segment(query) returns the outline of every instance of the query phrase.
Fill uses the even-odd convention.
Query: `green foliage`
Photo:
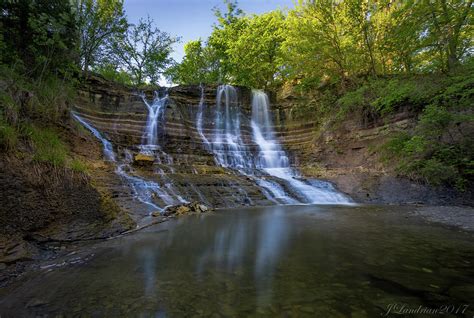
[[[285,57],[285,68],[289,77],[303,79],[303,82],[313,79],[320,82],[339,82],[343,88],[347,80],[362,75],[372,75],[452,70],[469,57],[473,47],[472,12],[472,1],[453,0],[415,1],[384,1],[348,0],[342,1],[332,0],[310,1],[299,1],[295,9],[290,11],[287,18],[286,39],[283,44]]]
[[[114,37],[119,35],[126,31],[128,25],[124,15],[123,4],[123,0],[73,0],[75,8],[76,18],[80,33],[80,60],[81,68],[87,72],[90,66],[96,66],[97,63],[102,64],[104,60],[107,64],[108,57],[106,53],[110,42]]]
[[[33,125],[23,125],[22,130],[23,136],[29,140],[34,151],[33,160],[40,162],[48,163],[56,167],[64,166],[67,156],[67,149],[55,131],[48,128],[39,128]]]
[[[46,73],[57,73],[69,70],[74,63],[77,38],[76,27],[72,8],[68,1],[56,0],[32,0],[14,1],[9,0],[0,2],[0,12],[1,38],[0,53],[1,63],[14,66],[30,76],[41,77]]]
[[[190,41],[184,45],[185,56],[181,63],[173,65],[171,68],[166,71],[166,76],[175,83],[182,84],[216,83],[219,79],[219,71],[212,49],[203,45],[201,40],[197,40],[195,41]]]
[[[217,10],[215,12],[218,22],[214,27],[213,32],[204,46],[201,40],[188,42],[185,47],[185,56],[182,62],[173,68],[169,75],[174,82],[185,84],[204,82],[223,82],[260,88],[273,86],[282,79],[281,72],[282,64],[281,49],[284,38],[284,25],[285,17],[282,12],[274,11],[260,15],[246,16],[237,7],[235,2],[227,1],[227,12],[223,13]]]
[[[112,44],[111,55],[124,70],[132,76],[134,84],[138,86],[142,85],[147,81],[152,84],[157,84],[166,67],[172,64],[173,60],[170,56],[172,52],[172,45],[180,39],[170,36],[168,33],[161,31],[153,25],[153,21],[148,17],[146,20],[140,19],[138,24],[130,26],[126,32],[116,37]]]
[[[129,86],[133,84],[133,79],[131,75],[125,71],[118,68],[115,65],[108,63],[107,64],[103,64],[98,66],[93,70],[98,73],[108,80],[111,81],[125,85],[129,85]]]
[[[278,11],[274,11],[264,14],[247,18],[236,41],[229,43],[228,53],[231,65],[233,64],[232,75],[236,83],[242,85],[247,85],[251,87],[264,88],[274,85],[279,73],[281,66],[281,47],[284,40],[284,15]]]
[[[472,94],[466,88],[467,83],[466,75],[454,77],[442,75],[425,75],[423,76],[403,76],[388,78],[369,79],[355,88],[342,95],[337,102],[338,110],[338,118],[343,119],[347,114],[354,113],[369,113],[378,118],[397,111],[403,108],[407,110],[418,112],[423,110],[428,104],[436,103],[438,105],[444,105],[448,100],[458,105],[461,98],[465,104],[472,99]],[[455,88],[460,85],[464,88],[460,90]],[[461,95],[456,97],[456,94],[463,94]]]
[[[415,131],[411,134],[401,133],[395,136],[382,147],[383,159],[388,163],[396,163],[396,169],[400,174],[435,185],[449,184],[454,185],[462,191],[473,180],[474,170],[474,150],[472,146],[474,140],[472,136],[463,134],[459,127],[473,125],[474,121],[473,116],[460,115],[454,111],[432,104],[423,111]]]
[[[20,119],[24,120],[28,119],[35,120],[40,120],[44,123],[51,122],[55,123],[68,115],[68,106],[75,96],[74,83],[71,79],[61,79],[54,75],[50,74],[45,75],[42,79],[31,79],[24,75],[20,75],[10,68],[4,66],[0,66],[0,81],[4,86],[4,91],[0,95],[0,105],[3,116],[10,124],[17,125]]]

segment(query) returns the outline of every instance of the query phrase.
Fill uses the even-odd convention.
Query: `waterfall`
[[[203,132],[203,115],[205,104],[204,88],[203,85],[200,85],[200,96],[201,94],[198,111],[196,118],[196,128],[203,142],[205,147],[207,150],[211,150],[212,148],[209,141]]]
[[[268,96],[262,91],[256,90],[252,91],[252,113],[250,123],[252,131],[252,140],[245,143],[241,130],[241,120],[242,116],[236,88],[230,85],[220,85],[217,90],[215,115],[214,120],[214,132],[212,138],[207,138],[203,132],[204,91],[201,86],[201,97],[196,122],[197,130],[201,137],[206,149],[213,153],[216,163],[221,166],[232,169],[254,181],[259,187],[268,200],[278,204],[325,203],[344,203],[348,200],[332,188],[330,184],[322,181],[315,185],[300,179],[296,170],[290,167],[288,156],[279,143],[274,133]],[[252,141],[258,148],[258,152],[252,152],[248,145]]]
[[[158,142],[158,125],[164,121],[164,117],[166,105],[168,100],[168,96],[167,93],[164,97],[160,97],[158,92],[155,92],[154,98],[151,104],[147,101],[144,94],[141,97],[148,110],[147,122],[144,134],[142,138],[142,143],[141,148],[143,152],[151,152],[155,150],[159,149]]]
[[[285,181],[291,186],[291,190],[305,203],[321,204],[334,203],[348,203],[347,198],[338,192],[328,183],[321,181],[319,185],[314,185],[308,182],[301,180],[296,170],[290,167],[288,157],[275,137],[269,106],[269,100],[267,94],[259,90],[253,90],[252,95],[252,115],[251,124],[254,142],[258,145],[259,151],[257,157],[256,164],[257,168],[261,169],[269,175]]]
[[[113,150],[112,143],[108,140],[95,128],[91,124],[81,117],[73,112],[71,116],[75,119],[90,131],[98,139],[102,142],[103,146],[104,155],[107,160],[116,164],[116,168],[115,173],[121,177],[131,189],[133,193],[133,197],[139,201],[158,211],[163,211],[166,206],[172,205],[178,203],[183,203],[187,202],[172,189],[172,185],[168,182],[165,181],[165,187],[160,186],[157,182],[146,180],[132,174],[134,171],[131,165],[134,156],[126,149],[123,151],[124,155],[124,159],[116,160],[117,156]]]
[[[222,85],[218,87],[217,94],[215,120],[215,128],[214,137],[210,144],[216,160],[217,164],[223,167],[233,168],[239,170],[251,167],[251,162],[248,151],[242,140],[240,128],[240,111],[237,91],[232,85]]]
[[[72,117],[80,123],[90,131],[91,131],[94,136],[102,142],[103,146],[104,157],[109,161],[115,162],[116,161],[115,154],[113,150],[113,148],[112,143],[102,136],[103,135],[97,130],[93,127],[86,121],[78,115],[76,113],[72,112]]]
[[[229,85],[222,85],[217,88],[215,112],[206,125],[213,123],[213,130],[203,129],[206,110],[204,87],[201,86],[201,96],[196,117],[196,128],[206,150],[213,154],[216,164],[245,177],[249,181],[257,185],[265,197],[276,204],[349,203],[348,199],[334,189],[331,184],[323,181],[307,180],[300,177],[296,169],[290,166],[289,157],[279,142],[273,128],[272,117],[268,96],[262,91],[254,90],[251,98],[252,112],[250,118],[242,112],[237,89]],[[142,152],[154,157],[154,164],[146,171],[134,168],[132,151],[118,147],[115,153],[111,142],[88,121],[73,112],[71,116],[89,130],[103,145],[104,157],[115,166],[115,173],[130,187],[133,198],[160,212],[168,205],[188,202],[185,197],[193,197],[195,192],[202,201],[207,200],[194,185],[180,193],[178,186],[173,183],[173,177],[166,174],[174,172],[173,157],[165,152],[160,145],[159,135],[165,121],[165,114],[168,96],[161,97],[156,92],[152,103],[147,101],[144,95],[141,96],[148,111],[147,118],[142,137],[141,144],[134,146]],[[234,196],[236,201],[252,204],[253,193],[249,195],[245,186],[231,185],[233,191],[229,194]],[[146,178],[141,177],[144,173],[148,174]]]

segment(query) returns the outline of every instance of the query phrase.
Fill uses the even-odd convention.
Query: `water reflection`
[[[283,316],[318,317],[379,316],[389,303],[408,303],[413,306],[420,305],[436,306],[447,303],[465,303],[472,299],[473,255],[472,236],[420,222],[408,222],[400,213],[400,207],[281,206],[218,212],[214,214],[187,217],[117,240],[108,241],[95,246],[94,252],[97,256],[88,264],[56,269],[46,274],[42,272],[17,286],[0,291],[0,315],[4,316],[172,316],[219,316],[230,317],[264,316],[268,317]]]

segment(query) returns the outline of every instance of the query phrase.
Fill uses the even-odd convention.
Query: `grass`
[[[15,150],[15,155],[23,157],[31,157],[34,161],[48,164],[57,167],[68,167],[75,171],[83,172],[87,169],[84,164],[78,160],[70,158],[69,150],[58,134],[56,128],[63,125],[67,125],[69,120],[68,112],[69,106],[74,97],[74,86],[71,80],[66,81],[54,75],[45,76],[40,80],[30,79],[5,65],[0,65],[0,84],[2,88],[0,95],[0,148],[10,152]],[[24,147],[19,147],[21,142]]]
[[[55,131],[49,128],[39,128],[33,125],[25,125],[23,128],[23,134],[29,139],[33,149],[33,161],[48,163],[56,167],[60,167],[65,165],[66,159],[68,154],[68,150]]]
[[[7,151],[11,151],[15,149],[18,143],[18,133],[16,129],[14,127],[10,125],[0,117],[0,148],[1,148]]]
[[[76,172],[81,173],[86,173],[87,171],[87,166],[85,163],[78,159],[73,159],[69,164],[70,169]]]

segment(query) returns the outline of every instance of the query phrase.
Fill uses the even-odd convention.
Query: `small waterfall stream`
[[[143,152],[151,152],[160,148],[158,144],[158,129],[160,124],[163,124],[165,111],[168,100],[168,93],[164,97],[160,97],[159,93],[155,91],[154,100],[150,104],[143,93],[141,97],[148,110],[147,122],[142,140],[142,145],[140,146]]]
[[[114,153],[112,144],[109,140],[105,139],[99,131],[92,126],[85,120],[75,113],[73,111],[72,114],[73,118],[83,125],[86,128],[98,139],[100,140],[103,146],[103,149],[105,160],[115,162],[116,160],[115,153]]]
[[[164,187],[160,186],[157,182],[147,180],[132,174],[134,170],[131,165],[133,158],[132,153],[127,149],[123,150],[124,158],[117,160],[117,156],[113,149],[112,143],[107,139],[85,119],[74,113],[72,113],[73,118],[75,119],[91,132],[96,138],[100,140],[103,145],[104,157],[116,165],[115,173],[121,177],[132,190],[134,198],[156,211],[163,211],[165,207],[174,204],[188,202],[174,192],[171,183],[165,181]],[[151,138],[146,138],[147,144],[139,146],[150,154],[155,144],[156,140],[154,136],[144,135]],[[151,130],[156,130],[157,124],[154,120],[147,120],[151,127],[147,124],[146,131]],[[154,116],[157,112],[153,111],[149,117]],[[159,119],[156,115],[155,119]]]

